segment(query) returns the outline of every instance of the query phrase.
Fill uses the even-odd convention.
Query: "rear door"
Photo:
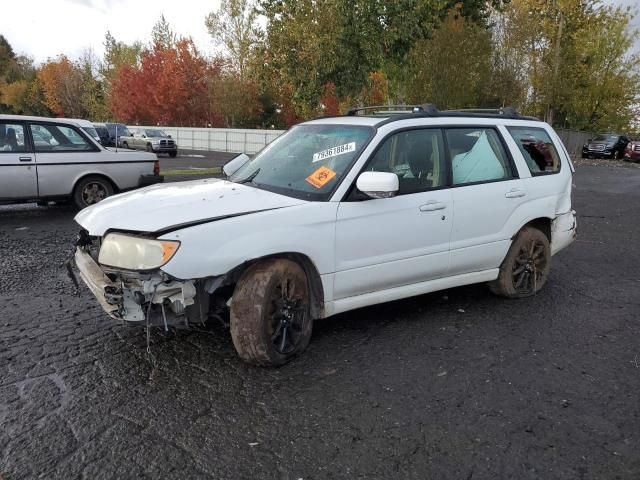
[[[71,194],[76,180],[87,171],[93,162],[98,162],[102,159],[101,150],[86,138],[86,133],[74,125],[51,122],[29,122],[29,128],[33,132],[35,153],[38,169],[38,177],[39,193],[41,197],[59,196]]]
[[[476,272],[499,267],[506,254],[511,242],[511,219],[517,210],[527,199],[526,187],[518,175],[517,169],[497,129],[489,126],[447,128],[445,136],[449,150],[452,175],[453,209],[453,225],[451,239],[450,275]]]
[[[34,198],[38,197],[37,169],[30,142],[26,133],[26,127],[24,122],[9,120],[0,120],[0,200],[8,200]]]

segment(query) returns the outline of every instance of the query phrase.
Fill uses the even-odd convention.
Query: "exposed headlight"
[[[106,236],[103,241],[101,247],[98,260],[100,264],[111,267],[132,270],[151,270],[156,269],[166,264],[174,255],[180,246],[180,242],[174,241],[157,240],[116,233],[111,233]]]

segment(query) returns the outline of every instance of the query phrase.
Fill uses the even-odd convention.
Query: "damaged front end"
[[[106,313],[113,318],[133,324],[137,323],[152,326],[160,326],[167,329],[171,326],[189,326],[190,322],[204,324],[209,315],[209,296],[205,289],[205,284],[213,284],[212,279],[192,280],[181,280],[173,278],[159,269],[151,271],[131,271],[103,266],[98,263],[101,239],[97,237],[90,237],[83,231],[79,235],[73,260],[82,279],[95,296]]]

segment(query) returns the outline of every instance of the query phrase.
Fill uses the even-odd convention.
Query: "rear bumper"
[[[557,216],[553,221],[551,227],[551,234],[552,238],[551,245],[551,254],[554,255],[571,244],[577,238],[577,224],[576,213],[573,209],[572,211]]]
[[[141,175],[138,182],[138,187],[142,187],[164,182],[164,176],[160,175]]]

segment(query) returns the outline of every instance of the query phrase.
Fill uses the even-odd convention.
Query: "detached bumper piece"
[[[141,175],[139,179],[138,184],[139,187],[143,187],[159,183],[163,183],[164,181],[164,176],[162,175]]]
[[[565,248],[575,240],[577,236],[577,225],[576,212],[572,210],[572,211],[559,215],[552,221],[551,228],[552,241],[551,244],[551,253],[554,255],[561,250]]]
[[[148,324],[155,326],[188,326],[189,321],[203,321],[202,312],[207,312],[208,305],[196,305],[197,286],[195,280],[179,281],[169,278],[161,272],[138,274],[134,272],[128,273],[115,273],[103,271],[90,254],[79,246],[73,257],[81,278],[94,295],[106,313],[113,318],[131,323],[146,325],[148,316]],[[194,305],[199,308],[194,309],[188,308]]]

